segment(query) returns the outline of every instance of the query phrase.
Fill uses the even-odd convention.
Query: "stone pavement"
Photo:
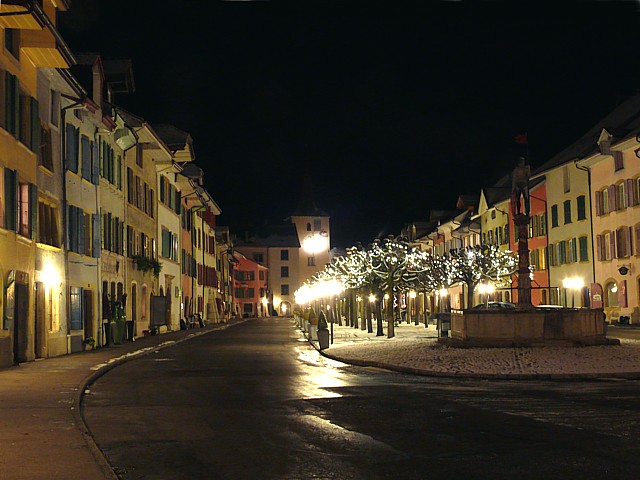
[[[25,363],[0,371],[0,480],[89,480],[118,479],[92,439],[82,418],[81,409],[81,393],[96,379],[117,365],[137,356],[144,355],[189,339],[221,329],[239,321],[227,324],[212,324],[200,329],[172,332],[161,335],[144,337],[125,344],[33,362]]]

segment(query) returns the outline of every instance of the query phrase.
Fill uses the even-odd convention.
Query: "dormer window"
[[[624,167],[623,152],[619,151],[611,151],[614,161],[614,171],[618,171],[623,169]]]

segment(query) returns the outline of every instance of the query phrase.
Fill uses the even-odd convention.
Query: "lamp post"
[[[478,290],[480,294],[484,294],[485,296],[485,308],[488,308],[489,295],[493,294],[495,291],[495,287],[493,284],[489,283],[482,283],[478,285]]]
[[[565,278],[563,281],[563,287],[567,290],[571,290],[572,294],[572,304],[571,308],[575,308],[575,292],[580,289],[584,286],[584,282],[581,278],[577,277],[571,278]],[[566,305],[566,295],[565,293],[565,307]]]

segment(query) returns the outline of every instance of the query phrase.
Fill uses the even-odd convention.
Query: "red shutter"
[[[627,179],[626,182],[625,187],[626,199],[626,203],[628,207],[635,205],[635,201],[634,203],[635,197],[633,187],[634,181],[631,179]]]
[[[613,231],[610,235],[610,243],[611,257],[612,259],[617,258],[616,251],[616,240],[617,232]]]
[[[640,224],[639,224],[635,226],[635,249],[636,255],[640,255]]]
[[[632,227],[623,227],[624,229],[625,240],[626,250],[626,256],[629,257],[633,255],[633,249],[632,242],[633,234]]]
[[[598,262],[603,260],[602,255],[602,250],[603,252],[602,246],[603,241],[602,243],[603,238],[602,235],[597,235],[596,238],[596,253]]]
[[[614,211],[618,209],[617,192],[616,186],[611,184],[608,188],[609,204],[609,209],[610,211]]]
[[[627,284],[626,280],[622,280],[619,285],[618,294],[618,298],[619,306],[622,308],[627,308],[628,306],[627,295]]]
[[[596,191],[595,194],[595,207],[597,217],[602,215],[602,194],[600,191]]]
[[[601,285],[593,282],[590,286],[591,304],[592,308],[603,308],[603,290]]]

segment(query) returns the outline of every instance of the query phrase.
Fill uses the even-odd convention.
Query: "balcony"
[[[25,0],[3,0],[0,6],[0,25],[6,28],[17,29],[21,30],[20,37],[20,50],[33,62],[36,67],[49,68],[68,68],[76,62],[69,48],[64,41],[49,16],[38,2]],[[56,14],[55,9],[49,13]]]

